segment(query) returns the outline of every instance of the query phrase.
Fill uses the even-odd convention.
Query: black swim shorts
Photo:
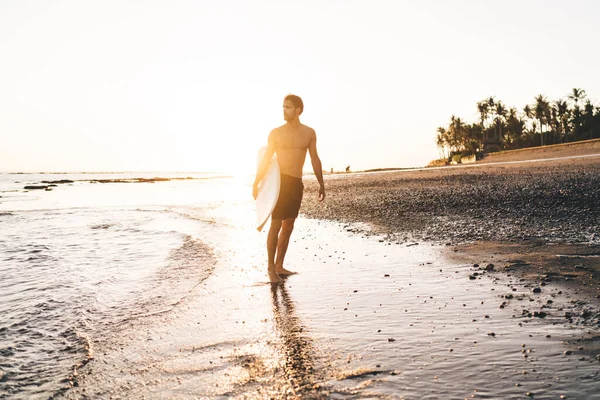
[[[304,186],[301,178],[294,177],[284,174],[280,174],[281,181],[279,197],[272,214],[272,219],[278,219],[297,218],[302,200]]]

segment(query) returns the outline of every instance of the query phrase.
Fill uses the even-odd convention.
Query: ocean
[[[211,228],[219,224],[227,224],[227,213],[241,203],[248,205],[251,198],[250,181],[211,173],[176,174],[154,173],[66,174],[18,174],[2,173],[0,180],[0,398],[48,398],[69,386],[74,373],[94,356],[94,341],[113,334],[114,328],[128,319],[161,311],[179,301],[210,272],[211,247],[202,239],[211,236]],[[30,185],[51,186],[47,189],[25,190]],[[42,182],[68,181],[60,184]],[[139,178],[152,181],[130,181]]]

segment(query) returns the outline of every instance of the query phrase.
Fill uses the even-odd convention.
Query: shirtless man
[[[283,266],[284,259],[294,225],[295,220],[298,215],[303,193],[302,173],[307,151],[310,155],[313,170],[320,185],[318,193],[319,202],[325,199],[325,190],[322,172],[322,165],[317,152],[316,143],[316,134],[313,129],[300,123],[299,117],[303,111],[303,103],[300,97],[291,94],[285,97],[283,105],[283,114],[286,124],[272,130],[269,136],[267,149],[259,166],[253,188],[253,195],[256,200],[258,192],[258,185],[265,175],[269,162],[276,152],[281,174],[281,185],[279,198],[271,217],[271,223],[267,240],[268,262],[268,275],[271,283],[277,283],[282,279],[279,277],[296,273],[286,270]]]

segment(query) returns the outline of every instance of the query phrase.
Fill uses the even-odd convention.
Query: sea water
[[[93,340],[112,334],[116,326],[129,319],[169,308],[183,297],[209,273],[211,249],[202,239],[210,234],[211,225],[220,224],[218,216],[203,217],[203,210],[209,211],[224,203],[235,205],[236,201],[252,199],[249,184],[230,177],[210,173],[179,174],[141,173],[95,174],[5,174],[0,175],[0,398],[47,398],[69,386],[73,374],[94,355]],[[152,179],[156,177],[176,180],[136,182],[134,178]],[[52,185],[47,189],[25,190],[30,185]],[[187,207],[195,210],[194,216],[185,215]],[[58,184],[44,183],[62,180],[72,181]]]

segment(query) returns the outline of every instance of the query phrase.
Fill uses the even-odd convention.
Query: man
[[[271,283],[278,283],[282,276],[296,273],[283,268],[283,264],[295,220],[298,215],[303,193],[302,173],[307,151],[310,153],[312,167],[320,186],[318,191],[319,201],[323,201],[325,197],[325,190],[322,172],[322,165],[317,152],[315,131],[311,128],[300,123],[299,118],[303,111],[304,106],[301,98],[291,94],[285,97],[283,105],[283,114],[286,124],[272,130],[269,136],[267,149],[259,166],[253,188],[253,195],[256,200],[258,192],[258,185],[265,175],[269,162],[276,152],[281,174],[281,184],[279,198],[271,217],[271,224],[267,240],[268,264],[268,275]]]

